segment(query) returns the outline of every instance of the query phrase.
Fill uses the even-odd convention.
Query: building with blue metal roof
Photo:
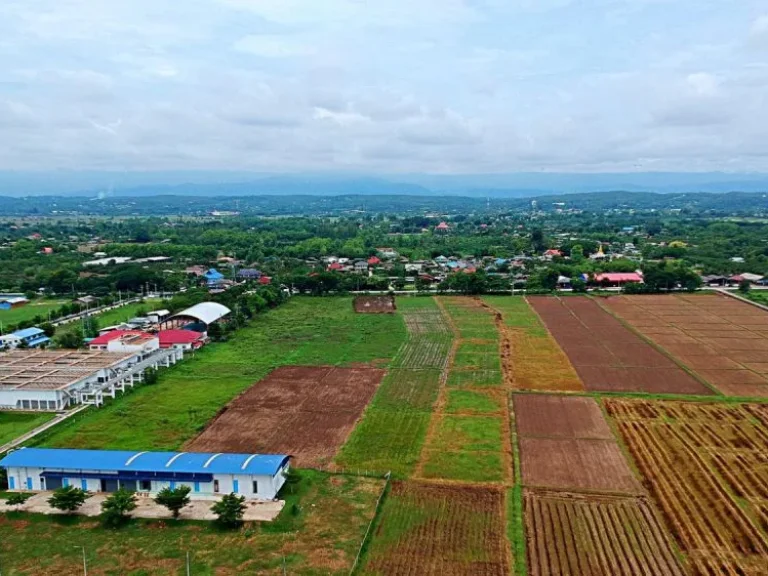
[[[25,448],[10,452],[0,463],[0,467],[7,470],[9,490],[34,491],[54,490],[59,487],[71,485],[93,492],[113,492],[120,488],[152,494],[166,487],[190,486],[192,498],[208,498],[233,492],[251,499],[271,500],[275,498],[285,481],[284,474],[289,468],[290,455],[276,455],[217,453],[167,452]]]
[[[15,349],[23,343],[30,348],[34,348],[50,342],[50,338],[45,333],[42,329],[34,327],[16,331],[0,337],[0,348],[4,348]]]

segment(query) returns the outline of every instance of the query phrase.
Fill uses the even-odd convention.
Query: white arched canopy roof
[[[224,305],[214,302],[204,302],[195,305],[174,315],[168,319],[169,321],[174,319],[187,317],[192,318],[209,325],[230,314],[231,310]]]

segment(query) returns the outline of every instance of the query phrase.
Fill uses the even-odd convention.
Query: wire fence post
[[[386,494],[391,478],[391,470],[385,474],[385,484],[376,502],[373,515],[369,523],[352,566],[349,572],[350,576],[355,573],[364,548],[369,536],[372,527],[379,513],[381,504],[384,496]]]

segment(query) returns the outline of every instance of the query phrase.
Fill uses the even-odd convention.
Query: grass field
[[[296,297],[279,308],[256,317],[250,326],[241,330],[228,342],[212,344],[170,369],[160,372],[158,384],[138,388],[101,409],[90,409],[57,427],[37,442],[44,446],[105,449],[174,450],[201,431],[207,422],[232,398],[276,367],[283,365],[342,365],[371,362],[386,365],[398,349],[406,333],[401,319],[398,315],[366,315],[353,313],[350,297],[314,299]]]
[[[4,444],[33,429],[49,421],[56,416],[52,413],[34,413],[12,412],[0,412],[0,445]]]
[[[508,384],[511,388],[524,390],[579,391],[585,389],[571,363],[544,326],[536,314],[523,297],[505,296],[485,296],[483,301],[502,314],[504,342],[512,359],[507,369]]]
[[[55,310],[62,306],[67,301],[63,300],[40,300],[38,301],[32,301],[27,305],[7,310],[0,310],[0,321],[5,331],[6,327],[16,324],[20,322],[34,319],[36,316],[40,316],[46,322],[48,312]]]
[[[408,338],[392,362],[393,367],[384,379],[362,419],[337,458],[337,465],[343,468],[385,472],[390,471],[401,477],[410,475],[417,463],[428,427],[432,410],[438,395],[442,370],[446,363],[452,339],[441,313],[432,298],[402,298],[397,301],[398,312],[408,328]]]
[[[149,312],[159,305],[162,301],[158,299],[149,299],[142,303],[136,303],[130,304],[98,314],[93,317],[97,319],[99,329],[114,325],[119,324],[137,316],[142,311]],[[78,327],[82,326],[82,322],[76,321],[58,327],[56,333],[60,334],[71,331]]]
[[[209,522],[133,521],[119,530],[105,530],[96,520],[77,517],[56,518],[26,513],[10,513],[0,518],[0,552],[3,574],[53,575],[82,573],[82,549],[85,545],[89,573],[106,575],[161,576],[185,573],[185,555],[190,552],[191,573],[197,575],[282,574],[284,557],[286,573],[299,575],[348,574],[375,509],[375,504],[385,482],[380,479],[329,475],[312,471],[303,471],[295,494],[286,493],[286,505],[278,518],[270,523],[258,523],[233,531],[221,530]]]

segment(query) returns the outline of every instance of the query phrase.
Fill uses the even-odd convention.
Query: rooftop
[[[51,351],[18,349],[0,354],[0,390],[17,389],[41,389],[54,390],[66,388],[72,384],[90,376],[102,369],[111,367],[133,356],[133,353],[112,353],[100,351],[62,350]]]
[[[155,471],[189,473],[209,473],[271,475],[275,475],[289,459],[289,455],[275,455],[215,453],[168,452],[94,450],[28,448],[23,448],[13,451],[0,461],[0,467],[39,467],[53,469],[105,471],[117,472],[128,471]]]

